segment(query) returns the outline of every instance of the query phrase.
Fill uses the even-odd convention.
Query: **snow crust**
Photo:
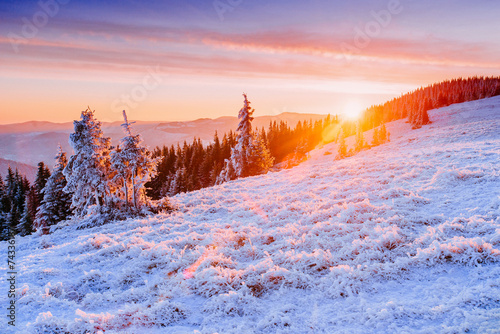
[[[77,230],[75,221],[49,235],[18,238],[17,333],[381,333],[500,333],[500,134],[500,96],[434,110],[429,113],[433,124],[414,130],[403,120],[387,124],[392,141],[342,160],[336,160],[336,143],[328,144],[311,152],[310,159],[295,168],[239,180],[172,198],[178,210],[172,214],[112,223],[86,230]],[[1,290],[7,291],[5,260],[2,262]],[[7,256],[7,243],[1,242],[0,253],[4,260]],[[0,332],[7,333],[11,330],[4,319],[0,324]],[[1,305],[7,305],[6,292],[0,295]],[[347,143],[352,147],[354,138],[348,138]],[[364,138],[372,139],[369,131]]]

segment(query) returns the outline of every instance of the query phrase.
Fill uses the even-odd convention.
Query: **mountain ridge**
[[[15,161],[35,166],[40,160],[51,167],[59,143],[69,156],[73,151],[69,143],[69,134],[73,132],[73,122],[56,123],[41,121],[30,121],[28,122],[0,125],[0,142],[4,143],[0,149],[0,158]],[[151,149],[157,146],[172,145],[186,141],[191,142],[195,137],[201,139],[205,143],[212,141],[215,131],[221,136],[227,132],[236,130],[238,123],[238,118],[233,116],[224,116],[213,119],[202,118],[191,121],[154,122],[146,121],[137,121],[133,126],[133,131],[141,135],[145,144]],[[323,119],[327,115],[315,114],[304,114],[287,112],[276,115],[256,116],[253,122],[254,129],[267,128],[270,121],[286,121],[291,128],[296,125],[299,120],[316,120]],[[111,137],[113,145],[117,145],[123,136],[121,125],[123,121],[102,122],[102,130],[106,136]]]
[[[25,176],[31,182],[35,181],[37,170],[36,166],[26,164],[11,160],[0,158],[0,176],[4,179],[7,174],[9,166],[15,172],[16,168],[20,174]]]

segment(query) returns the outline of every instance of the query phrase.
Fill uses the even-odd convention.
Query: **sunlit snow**
[[[121,221],[90,229],[76,230],[74,221],[48,235],[17,238],[18,249],[17,332],[33,333],[261,333],[497,333],[500,326],[500,97],[446,107],[429,113],[433,123],[415,131],[403,120],[386,124],[392,141],[342,160],[336,160],[336,144],[332,143],[311,152],[309,160],[294,168],[240,180],[174,197],[172,201],[178,208],[176,212],[143,219]],[[7,290],[3,260],[2,267],[2,292]],[[1,242],[0,255],[6,259],[6,243]],[[0,298],[3,306],[7,296],[3,292]],[[353,137],[346,140],[352,148]],[[371,140],[371,131],[364,137]]]

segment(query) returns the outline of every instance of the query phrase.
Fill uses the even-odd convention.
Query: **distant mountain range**
[[[73,132],[73,122],[57,123],[38,121],[32,121],[23,123],[0,125],[0,157],[2,161],[0,165],[0,174],[4,176],[9,164],[14,168],[13,163],[22,163],[23,169],[28,173],[28,165],[35,166],[42,160],[52,169],[53,161],[59,143],[69,156],[73,152],[69,142],[69,134]],[[207,143],[213,139],[215,131],[219,133],[221,138],[224,133],[236,130],[238,123],[237,117],[221,117],[216,119],[200,119],[192,121],[178,122],[148,122],[138,121],[132,126],[135,132],[141,134],[145,144],[151,148],[158,146],[169,145],[185,141],[192,141],[194,137],[200,138],[203,142]],[[253,124],[254,128],[268,127],[270,121],[286,121],[290,126],[294,126],[300,121],[313,119],[313,121],[323,119],[326,115],[290,113],[284,113],[274,116],[265,116],[255,117]],[[113,146],[118,144],[123,135],[121,127],[122,122],[103,122],[102,128],[106,136],[111,137]]]

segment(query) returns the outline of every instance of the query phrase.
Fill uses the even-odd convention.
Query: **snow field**
[[[332,143],[312,151],[310,160],[292,169],[239,180],[172,198],[178,210],[169,215],[163,214],[148,218],[115,222],[91,229],[78,230],[70,223],[49,235],[18,238],[18,332],[31,333],[437,333],[500,333],[500,171],[500,97],[446,107],[429,113],[433,124],[414,131],[403,120],[388,124],[392,142],[361,152],[350,158],[335,161],[336,145]],[[2,242],[1,253],[5,258],[7,248]],[[370,140],[371,131],[364,135]]]

